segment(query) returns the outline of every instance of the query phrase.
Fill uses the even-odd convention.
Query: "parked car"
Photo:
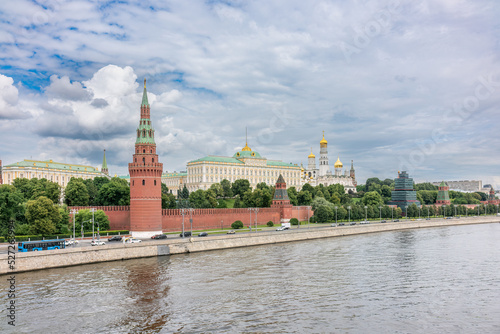
[[[382,220],[382,221],[379,222],[381,223],[386,223],[387,221],[386,220]]]
[[[350,225],[356,225],[356,222],[351,222]]]
[[[75,245],[79,243],[78,240],[70,239],[69,240],[65,240],[65,246],[67,246],[75,244]]]
[[[100,240],[94,240],[90,242],[91,246],[96,246],[105,245],[105,242]]]
[[[191,237],[191,232],[184,232],[184,237]],[[179,236],[182,237],[183,237],[183,233],[181,232]]]
[[[202,232],[198,234],[198,237],[207,237],[208,235],[208,233],[206,232]]]
[[[226,233],[227,234],[235,234],[235,231],[233,230],[231,230]]]
[[[336,227],[337,226],[334,222],[332,225],[331,223],[331,227]]]
[[[430,218],[426,218],[426,220],[432,220]]]
[[[395,219],[395,220],[392,221],[394,222],[399,222],[399,219]]]
[[[115,241],[122,241],[122,236],[116,235],[108,239],[108,242]]]
[[[345,223],[342,222],[337,225],[339,226],[345,226]]]
[[[279,227],[275,230],[278,231],[283,231],[286,229],[283,227]]]
[[[163,234],[157,234],[155,235],[154,235],[150,238],[153,239],[166,239],[167,237],[167,235]]]

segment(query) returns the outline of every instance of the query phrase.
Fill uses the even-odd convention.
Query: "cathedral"
[[[334,173],[330,170],[328,156],[328,151],[327,149],[328,143],[324,136],[324,130],[323,133],[323,137],[320,143],[320,149],[319,168],[317,168],[316,159],[311,147],[311,152],[308,157],[308,162],[307,169],[302,168],[302,185],[308,183],[313,187],[321,184],[325,186],[328,186],[332,184],[342,184],[347,192],[351,190],[356,193],[356,187],[357,183],[355,177],[355,172],[352,159],[350,171],[346,170],[342,173],[343,165],[339,158],[339,156],[334,165]]]

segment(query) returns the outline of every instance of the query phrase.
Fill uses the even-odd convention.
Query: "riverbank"
[[[68,249],[15,254],[15,270],[10,270],[6,253],[0,264],[0,274],[12,274],[20,272],[101,262],[160,256],[196,252],[271,244],[361,234],[410,229],[462,225],[496,223],[500,222],[500,217],[489,217],[466,218],[456,219],[435,219],[431,220],[395,222],[335,227],[326,227],[296,228],[286,231],[274,231],[244,234],[212,236],[207,238],[196,238],[171,240],[167,239],[150,242],[131,244],[108,244],[104,246],[94,247],[66,248]]]

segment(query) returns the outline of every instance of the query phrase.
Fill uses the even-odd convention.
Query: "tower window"
[[[142,185],[145,185],[145,180],[143,179],[142,181]]]
[[[134,187],[135,182],[133,179],[132,184]]]
[[[154,186],[156,186],[156,180],[154,180]]]
[[[143,153],[145,153],[145,149],[143,149]]]
[[[145,157],[141,158],[143,159],[143,163],[145,166]]]
[[[153,164],[155,159],[153,158],[152,158],[152,159]]]

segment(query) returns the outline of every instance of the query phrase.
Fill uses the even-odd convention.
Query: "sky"
[[[500,2],[496,0],[305,1],[301,0],[207,1],[190,0],[168,1],[44,1],[8,0],[0,2],[0,156],[3,166],[29,158],[101,167],[104,148],[110,174],[127,175],[133,152],[145,77],[158,154],[166,172],[186,170],[186,162],[208,155],[231,156],[245,145],[245,129],[248,128],[248,145],[267,159],[306,164],[311,148],[319,160],[319,144],[324,130],[331,166],[338,157],[348,169],[353,159],[359,185],[369,177],[396,178],[398,170],[405,170],[418,182],[449,180],[480,180],[500,189],[500,138],[499,134],[500,70]]]

